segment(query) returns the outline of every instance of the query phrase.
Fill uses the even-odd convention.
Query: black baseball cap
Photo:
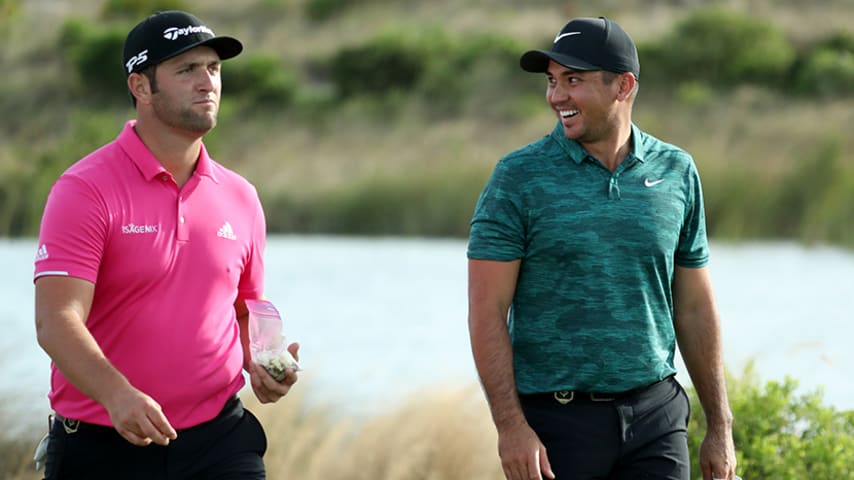
[[[616,23],[603,17],[597,18],[577,18],[566,24],[556,36],[549,51],[533,50],[524,53],[520,59],[521,68],[530,72],[547,72],[550,59],[566,67],[581,71],[602,70],[620,73],[631,72],[638,78],[640,68],[636,46],[628,34]]]
[[[243,46],[239,40],[226,36],[218,36],[198,18],[186,12],[174,10],[154,13],[139,23],[129,32],[124,45],[123,57],[126,76],[162,62],[198,46],[204,45],[213,48],[222,60],[234,57],[242,52]]]

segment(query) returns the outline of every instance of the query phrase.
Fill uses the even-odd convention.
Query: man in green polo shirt
[[[676,341],[705,411],[708,429],[699,454],[704,479],[733,479],[735,467],[732,422],[725,385],[719,324],[707,266],[709,256],[700,179],[690,154],[641,131],[630,119],[640,71],[635,45],[627,33],[614,22],[601,17],[573,19],[557,35],[549,51],[527,51],[519,61],[525,71],[546,73],[546,100],[558,119],[555,129],[545,137],[502,158],[481,195],[472,220],[469,244],[469,324],[474,358],[499,436],[499,451],[506,479],[631,479],[640,478],[688,480],[690,463],[687,445],[688,397],[673,376]]]

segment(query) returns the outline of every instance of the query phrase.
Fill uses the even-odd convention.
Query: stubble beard
[[[170,99],[162,97],[161,94],[157,94],[152,104],[154,112],[159,120],[170,127],[203,135],[213,129],[217,123],[218,105],[211,110],[200,113],[194,111],[192,106],[182,106],[170,101]]]

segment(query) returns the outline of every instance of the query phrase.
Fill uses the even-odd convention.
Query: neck
[[[632,146],[631,141],[631,121],[621,122],[607,135],[603,138],[599,140],[591,142],[580,142],[587,152],[597,159],[613,173],[622,161],[629,155]]]
[[[155,122],[147,122],[143,118],[139,118],[134,129],[142,141],[154,156],[173,177],[178,186],[182,187],[189,179],[193,173],[201,151],[202,135],[195,132],[178,131]]]

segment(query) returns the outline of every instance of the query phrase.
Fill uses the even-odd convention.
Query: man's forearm
[[[731,428],[732,416],[729,406],[722,355],[719,320],[712,306],[685,314],[694,317],[678,319],[677,324],[677,336],[681,353],[702,406],[710,429]]]
[[[521,423],[525,421],[519,402],[515,382],[512,360],[512,349],[506,324],[502,318],[485,319],[473,315],[470,321],[470,328],[472,348],[475,364],[492,413],[493,420],[498,430]]]
[[[50,318],[43,318],[38,322],[37,333],[38,342],[64,376],[80,391],[97,402],[107,407],[114,393],[125,388],[130,388],[130,383],[108,360],[81,320],[68,319],[58,314]]]

